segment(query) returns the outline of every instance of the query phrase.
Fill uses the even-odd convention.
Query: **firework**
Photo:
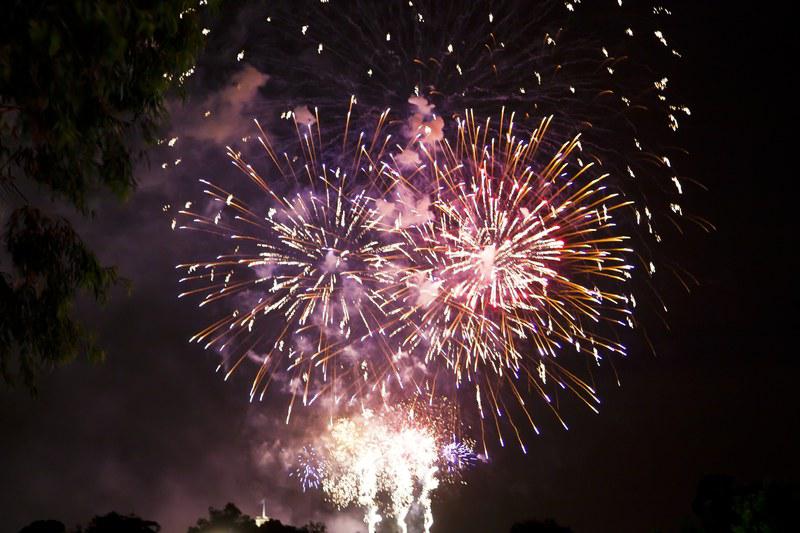
[[[233,244],[233,249],[210,260],[179,265],[188,272],[181,282],[201,285],[180,295],[202,295],[200,307],[228,300],[234,308],[192,338],[227,355],[226,378],[248,357],[260,365],[249,394],[262,398],[271,380],[284,380],[291,394],[286,421],[297,398],[308,406],[327,391],[332,409],[341,400],[364,402],[373,391],[386,401],[393,383],[414,393],[445,391],[472,386],[486,455],[485,420],[490,412],[500,443],[505,444],[499,418],[506,417],[523,449],[525,445],[511,410],[520,411],[538,433],[527,399],[530,391],[544,399],[558,418],[552,386],[572,391],[594,410],[600,400],[566,355],[567,347],[598,363],[607,353],[626,354],[624,345],[604,335],[610,326],[632,325],[632,299],[623,286],[633,268],[625,257],[632,252],[615,226],[613,215],[631,202],[621,201],[575,153],[580,144],[576,137],[548,156],[545,140],[549,123],[547,119],[529,134],[515,131],[514,115],[501,114],[499,127],[477,123],[469,111],[452,141],[421,142],[420,134],[392,154],[377,130],[368,144],[360,133],[355,150],[341,152],[354,160],[348,169],[322,163],[321,130],[309,127],[298,135],[304,158],[285,156],[283,165],[263,133],[258,137],[281,178],[268,181],[247,164],[239,153],[229,149],[231,159],[269,201],[257,206],[204,179],[205,191],[220,210],[209,215],[183,210],[192,221],[184,227],[217,233]],[[283,182],[298,184],[304,174],[309,185],[288,195],[275,190]],[[420,160],[409,166],[400,157],[410,151]]]
[[[225,357],[226,378],[248,358],[260,366],[250,388],[250,398],[262,398],[269,384],[277,378],[292,392],[287,415],[287,422],[297,397],[306,406],[328,391],[333,406],[343,398],[349,401],[378,384],[392,365],[393,354],[380,334],[383,324],[383,297],[377,289],[383,263],[393,256],[392,248],[379,242],[373,229],[373,212],[365,188],[382,180],[385,169],[380,164],[388,138],[379,143],[380,120],[373,136],[360,133],[354,143],[343,143],[340,149],[323,146],[318,115],[311,124],[296,123],[298,154],[278,154],[259,125],[258,140],[274,169],[264,178],[234,149],[228,148],[229,159],[256,186],[246,198],[207,180],[200,180],[210,201],[205,210],[186,208],[179,213],[188,221],[179,228],[206,232],[221,238],[230,247],[212,259],[182,264],[176,267],[184,273],[181,283],[193,286],[179,295],[200,297],[199,307],[214,306],[219,318],[192,337],[192,341],[220,351]]]
[[[364,510],[364,519],[370,532],[386,517],[392,517],[400,531],[406,531],[409,514],[415,504],[420,507],[424,531],[430,531],[433,521],[431,506],[432,492],[444,481],[452,480],[456,475],[477,462],[477,457],[468,440],[457,440],[452,415],[452,405],[440,400],[427,402],[418,398],[382,408],[378,411],[366,410],[355,416],[335,420],[327,433],[320,437],[314,455],[314,479],[322,489],[330,502],[340,508],[358,506]],[[307,471],[308,456],[302,455],[298,469],[304,476]],[[317,456],[321,457],[324,466],[320,468]]]
[[[291,475],[303,490],[321,490],[337,508],[360,507],[369,531],[389,517],[405,532],[417,508],[425,531],[432,527],[431,496],[440,484],[462,481],[464,472],[488,457],[492,435],[504,446],[511,436],[526,454],[525,432],[539,433],[540,411],[549,412],[567,429],[559,409],[560,395],[575,396],[596,412],[601,402],[594,387],[594,367],[626,354],[626,330],[642,325],[641,310],[666,312],[654,278],[664,226],[682,231],[681,218],[711,227],[683,207],[685,181],[672,166],[677,154],[671,136],[691,110],[674,99],[666,73],[681,55],[667,38],[669,10],[623,3],[478,1],[467,10],[461,2],[423,0],[349,3],[277,0],[250,18],[247,45],[235,57],[270,76],[268,105],[247,110],[290,120],[258,127],[257,140],[269,170],[251,167],[254,155],[228,147],[228,156],[251,188],[202,181],[208,204],[183,208],[181,228],[212,234],[225,246],[180,266],[185,292],[216,317],[191,340],[222,353],[225,379],[250,359],[257,366],[249,398],[262,400],[270,384],[289,394],[287,424],[297,403],[327,410],[327,430],[318,432],[300,452]],[[339,104],[345,94],[353,94],[347,107]],[[364,112],[352,114],[357,100]]]
[[[381,519],[378,511],[380,494],[388,494],[391,512],[401,530],[405,530],[405,519],[414,500],[414,487],[419,484],[420,500],[427,507],[428,493],[438,485],[436,475],[437,448],[435,436],[423,428],[402,424],[398,427],[377,418],[369,410],[359,419],[339,420],[331,430],[329,453],[330,474],[322,483],[326,493],[337,506],[344,507],[354,503],[366,509],[365,520],[370,531],[374,531],[376,523]],[[426,532],[430,525],[426,516]],[[426,515],[431,512],[426,508]]]
[[[460,441],[453,437],[453,439],[442,447],[440,452],[442,461],[447,472],[453,475],[457,475],[476,464],[478,460],[478,456],[475,451],[474,446],[468,441]]]
[[[332,420],[334,405],[371,406],[372,394],[389,403],[410,393],[448,394],[474,398],[484,450],[486,429],[492,427],[503,446],[509,425],[524,451],[521,419],[538,433],[532,398],[540,397],[566,428],[557,409],[559,391],[569,391],[596,411],[599,401],[593,385],[592,366],[626,353],[623,329],[642,323],[632,315],[637,303],[655,296],[656,244],[663,239],[655,221],[659,212],[681,229],[676,217],[692,218],[679,204],[684,186],[662,146],[658,129],[677,130],[679,116],[690,111],[670,100],[668,78],[642,60],[679,59],[662,27],[671,13],[662,7],[641,13],[627,3],[607,9],[584,2],[543,2],[534,7],[514,2],[480,2],[470,11],[457,2],[412,2],[359,3],[357,10],[343,10],[334,2],[311,2],[306,10],[274,2],[250,41],[269,53],[246,55],[271,77],[270,110],[285,109],[298,134],[288,143],[279,135],[258,135],[272,169],[262,176],[236,150],[228,149],[233,162],[257,188],[257,194],[241,194],[204,180],[213,210],[184,210],[188,228],[217,233],[231,248],[209,260],[183,264],[186,292],[218,310],[217,320],[192,338],[223,353],[226,378],[248,358],[259,366],[250,391],[251,398],[261,398],[272,381],[291,393],[287,421],[298,398],[304,406],[328,397]],[[358,117],[337,102],[345,90],[356,94],[367,112]],[[514,125],[514,116],[523,124],[545,113],[550,117],[531,132]],[[499,125],[476,122],[474,115],[491,116],[503,104]],[[667,198],[668,209],[652,207],[648,201]],[[323,128],[317,108],[332,117]],[[661,302],[645,309],[667,310]]]
[[[526,398],[531,390],[544,399],[558,417],[548,386],[571,390],[595,410],[599,401],[592,387],[569,368],[568,348],[580,354],[578,367],[587,359],[597,363],[608,353],[625,355],[625,346],[601,333],[619,326],[632,326],[632,299],[625,286],[633,268],[626,257],[633,251],[625,245],[628,238],[618,232],[612,215],[630,204],[603,186],[604,175],[595,175],[592,164],[582,164],[574,153],[579,145],[577,137],[548,157],[541,145],[549,124],[546,119],[531,134],[515,137],[514,117],[501,115],[499,127],[494,131],[490,120],[478,125],[471,114],[459,124],[455,143],[439,142],[430,150],[420,144],[434,197],[430,219],[410,226],[385,225],[386,234],[401,238],[407,259],[398,284],[388,290],[390,299],[407,304],[393,312],[401,315],[401,330],[397,334],[402,349],[421,354],[429,368],[447,369],[426,382],[427,389],[437,391],[436,376],[452,376],[458,388],[471,383],[482,422],[490,411],[501,445],[503,440],[499,417],[508,418],[521,446],[525,449],[518,426],[510,415],[507,395],[538,433]]]
[[[304,492],[310,489],[316,489],[320,488],[322,481],[325,477],[325,466],[319,457],[315,449],[309,446],[305,446],[297,458],[297,466],[294,471],[290,473],[290,477],[295,477],[299,482]]]

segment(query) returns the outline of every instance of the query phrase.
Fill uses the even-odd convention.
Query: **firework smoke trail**
[[[354,505],[364,509],[364,520],[371,533],[385,517],[392,517],[400,531],[407,532],[407,520],[415,502],[421,509],[423,530],[428,532],[432,526],[431,495],[440,483],[454,480],[467,468],[478,461],[470,440],[459,441],[453,432],[455,430],[452,406],[446,402],[426,402],[416,399],[385,407],[377,411],[365,410],[355,416],[335,420],[327,432],[317,439],[314,455],[314,476],[321,478],[320,486],[331,503],[342,509]],[[298,471],[304,471],[309,462],[307,452],[299,458]]]
[[[310,124],[296,124],[299,155],[278,154],[259,125],[258,139],[274,169],[266,179],[244,160],[240,153],[229,147],[228,154],[235,166],[255,185],[261,204],[251,202],[207,180],[201,180],[214,212],[207,214],[188,205],[179,213],[188,220],[180,229],[198,230],[224,238],[232,249],[211,259],[177,265],[185,274],[179,281],[193,286],[179,296],[201,296],[200,307],[227,302],[232,308],[190,339],[224,353],[227,362],[226,379],[249,357],[259,365],[249,396],[262,398],[271,381],[287,380],[291,395],[287,416],[287,423],[298,396],[306,406],[325,393],[331,393],[331,406],[343,399],[350,401],[376,387],[394,365],[393,352],[380,334],[383,326],[382,297],[377,288],[382,264],[393,256],[392,246],[382,244],[371,229],[374,215],[365,187],[384,179],[385,167],[378,163],[384,156],[389,137],[379,141],[382,115],[371,138],[360,132],[352,146],[343,141],[340,156],[325,159],[331,148],[324,148],[318,114]],[[266,324],[272,316],[280,316],[277,329]],[[369,351],[361,344],[375,335],[376,339]]]
[[[436,196],[432,204],[433,218],[410,227],[386,225],[387,234],[401,237],[407,262],[399,275],[403,280],[387,291],[389,300],[406,302],[406,307],[399,309],[401,349],[423,353],[427,366],[447,370],[436,377],[452,376],[457,387],[472,383],[483,434],[488,405],[501,446],[504,442],[499,418],[508,419],[523,451],[526,447],[505,396],[509,396],[537,434],[538,429],[526,400],[526,389],[543,398],[564,426],[547,385],[572,391],[594,410],[599,402],[594,389],[565,364],[567,346],[598,363],[606,353],[625,355],[625,346],[602,335],[609,328],[634,325],[632,313],[633,298],[624,292],[633,268],[626,258],[633,251],[624,245],[628,238],[617,231],[612,214],[629,204],[602,185],[606,175],[594,176],[592,164],[583,164],[573,153],[580,144],[576,137],[548,158],[541,146],[549,125],[546,119],[529,135],[515,136],[514,116],[500,116],[499,127],[493,131],[490,119],[479,125],[469,111],[466,120],[460,122],[454,144],[446,140],[430,149],[420,145],[427,159],[424,166]],[[426,384],[427,390],[438,391],[435,380]],[[411,184],[399,172],[394,179]]]

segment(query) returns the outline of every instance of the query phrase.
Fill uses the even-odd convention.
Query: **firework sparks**
[[[525,115],[552,116],[551,148],[557,148],[564,140],[582,131],[584,144],[593,148],[611,172],[609,183],[649,211],[640,221],[641,238],[660,241],[667,225],[681,227],[683,219],[708,227],[708,223],[687,213],[678,213],[669,206],[682,200],[678,185],[671,192],[667,186],[677,174],[667,161],[675,143],[670,137],[691,112],[668,88],[668,75],[682,58],[665,31],[672,11],[635,2],[616,2],[610,7],[601,2],[568,2],[552,0],[537,2],[475,1],[465,10],[462,2],[418,1],[356,2],[351,11],[334,2],[307,1],[300,10],[297,1],[271,3],[269,28],[259,40],[263,55],[270,57],[270,73],[292,81],[279,99],[290,107],[295,106],[298,94],[309,97],[327,113],[336,114],[343,91],[356,91],[363,105],[376,113],[388,106],[402,110],[420,98],[436,109],[440,119],[448,120],[468,107],[485,116],[496,113],[501,105]],[[301,50],[311,58],[307,61],[296,60]],[[640,253],[657,256],[653,249],[644,247]]]
[[[309,457],[313,457],[310,469],[315,486],[321,487],[328,499],[339,508],[358,506],[364,510],[364,519],[371,533],[384,518],[392,517],[400,531],[407,531],[409,514],[415,504],[421,509],[423,530],[429,532],[432,525],[431,496],[440,483],[451,479],[478,461],[470,440],[458,441],[453,432],[452,417],[442,415],[453,411],[443,404],[418,401],[406,402],[377,411],[365,410],[355,417],[336,419],[325,435],[320,438],[316,452],[309,456],[307,446],[300,458],[296,474],[305,490],[309,469]]]
[[[260,366],[250,389],[250,398],[261,397],[274,378],[287,380],[292,394],[286,421],[298,396],[306,406],[328,391],[336,404],[341,398],[350,399],[379,382],[392,364],[390,355],[385,356],[385,365],[375,364],[373,351],[381,352],[384,340],[379,338],[368,351],[363,344],[382,329],[382,295],[376,290],[381,266],[394,252],[374,237],[372,208],[363,186],[381,180],[385,169],[378,165],[387,144],[377,142],[383,116],[371,140],[362,132],[352,146],[345,142],[333,165],[326,163],[318,115],[304,126],[296,122],[300,155],[278,154],[259,125],[259,141],[276,170],[265,179],[232,148],[227,151],[234,165],[256,186],[262,203],[253,203],[207,180],[202,180],[212,213],[184,209],[179,213],[189,221],[180,228],[198,230],[219,236],[231,243],[231,249],[211,259],[178,265],[185,274],[180,281],[193,287],[179,295],[201,297],[199,307],[227,302],[233,309],[192,337],[192,341],[217,349],[227,357],[226,378],[249,357]],[[264,325],[274,316],[282,317],[277,328]]]
[[[305,446],[297,458],[297,467],[290,475],[290,477],[295,477],[299,482],[304,492],[311,489],[316,489],[320,488],[322,481],[325,477],[325,465],[318,456],[314,448],[309,446]]]
[[[269,5],[266,34],[255,34],[248,61],[271,58],[258,68],[275,80],[268,109],[281,108],[297,134],[291,146],[259,129],[258,140],[272,169],[261,175],[238,150],[227,148],[231,161],[256,189],[256,195],[202,180],[209,205],[187,206],[171,224],[220,236],[229,247],[212,257],[178,266],[188,295],[216,311],[215,320],[191,339],[222,353],[226,379],[248,359],[258,366],[249,397],[261,400],[272,382],[289,394],[287,424],[296,404],[325,406],[329,428],[303,449],[291,474],[305,491],[319,488],[336,507],[359,506],[370,532],[387,516],[404,532],[412,507],[421,509],[426,532],[432,526],[431,496],[440,483],[460,480],[463,472],[488,457],[492,433],[503,447],[510,435],[526,454],[525,432],[539,432],[539,411],[550,412],[567,428],[557,407],[562,391],[599,410],[592,367],[626,354],[624,329],[639,327],[632,279],[644,280],[648,296],[660,299],[652,279],[660,260],[650,244],[661,243],[660,220],[668,220],[682,233],[679,217],[710,227],[680,204],[686,183],[678,177],[657,128],[673,133],[690,108],[673,101],[663,63],[680,57],[660,25],[669,11],[657,7],[644,18],[631,2],[611,8],[579,2],[545,1],[535,7],[511,2],[479,2],[469,10],[449,2],[358,2],[354,12],[311,0],[299,10],[296,1]],[[355,117],[352,106],[340,106],[343,91],[356,92],[368,112]],[[457,399],[458,411],[437,403],[442,396]],[[476,432],[462,439],[461,424]],[[331,120],[323,128],[318,108]],[[530,115],[548,117],[535,126]],[[648,25],[631,29],[630,19]]]
[[[568,345],[598,363],[605,353],[625,354],[625,346],[598,333],[608,326],[633,326],[630,298],[623,293],[633,267],[627,262],[627,237],[618,233],[611,215],[628,204],[603,186],[604,175],[592,177],[592,165],[575,165],[573,154],[579,144],[577,138],[562,146],[551,158],[542,160],[541,144],[547,130],[547,119],[532,134],[515,137],[513,113],[493,134],[490,120],[479,126],[470,112],[459,124],[456,143],[442,142],[430,150],[421,145],[435,196],[430,220],[408,227],[386,226],[385,231],[402,239],[407,259],[401,282],[389,298],[408,304],[401,312],[402,349],[423,352],[427,365],[448,367],[458,387],[472,382],[482,425],[488,403],[501,444],[503,440],[499,419],[509,410],[501,390],[506,387],[527,420],[538,431],[525,400],[525,389],[536,391],[552,407],[552,393],[546,389],[554,384],[577,394],[593,409],[599,401],[591,386],[562,364]],[[518,426],[512,421],[512,427],[524,450]],[[396,179],[410,182],[397,173]]]
[[[618,327],[633,327],[632,256],[637,255],[649,292],[656,265],[648,246],[633,248],[627,235],[645,233],[660,241],[652,211],[643,201],[642,176],[669,173],[679,196],[684,192],[667,155],[656,153],[649,140],[631,136],[631,109],[690,111],[667,100],[668,77],[656,75],[640,61],[618,61],[631,39],[658,36],[658,50],[673,58],[661,30],[645,31],[586,34],[576,31],[589,6],[557,2],[545,3],[521,23],[513,4],[481,4],[472,14],[460,6],[402,2],[379,5],[365,4],[356,18],[323,3],[307,11],[275,4],[267,22],[283,48],[275,50],[275,74],[309,89],[298,92],[345,122],[322,128],[317,108],[296,100],[297,85],[280,104],[295,121],[298,141],[295,154],[280,153],[261,131],[260,141],[276,172],[263,178],[233,149],[228,150],[234,164],[260,188],[270,205],[254,205],[210,182],[206,191],[223,208],[215,214],[188,212],[192,227],[220,234],[235,243],[234,249],[211,260],[185,264],[185,283],[204,285],[182,293],[202,296],[201,305],[236,299],[241,301],[192,339],[225,352],[226,377],[249,358],[261,365],[249,394],[260,399],[275,379],[291,392],[289,416],[297,399],[307,406],[329,392],[332,406],[343,401],[355,406],[373,391],[386,400],[390,386],[432,393],[448,381],[474,398],[483,425],[494,426],[503,446],[500,418],[509,421],[521,447],[525,449],[513,410],[538,431],[528,398],[539,395],[565,426],[555,406],[560,389],[576,394],[595,411],[599,403],[590,370],[577,369],[626,352]],[[344,86],[357,90],[371,112],[392,104],[402,111],[390,120],[383,110],[374,131],[353,136],[365,123],[339,102]],[[530,136],[515,130],[512,109],[552,113]],[[461,114],[459,105],[477,106],[481,113],[494,112],[499,101],[511,107],[498,126],[477,124],[471,111]],[[311,44],[315,52],[309,63],[284,56],[286,51],[302,50]],[[637,12],[619,5],[610,16],[617,25]],[[277,333],[259,325],[269,316],[281,318]],[[668,216],[687,216],[679,203],[670,201]],[[342,58],[334,72],[321,58],[331,54]],[[648,24],[659,24],[666,12],[647,13]],[[295,189],[276,186],[276,175]],[[389,20],[398,27],[376,29]],[[265,49],[276,45],[265,35]],[[613,175],[595,172],[601,165]],[[463,39],[467,32],[480,38]]]
[[[624,345],[605,336],[608,326],[634,326],[630,296],[623,291],[633,268],[625,257],[632,252],[614,225],[613,215],[627,204],[602,184],[606,175],[594,176],[592,165],[577,162],[578,138],[564,144],[549,159],[543,146],[549,121],[545,119],[532,133],[516,135],[514,117],[501,115],[498,129],[489,120],[479,125],[468,111],[453,141],[411,142],[400,153],[417,150],[421,163],[409,167],[398,162],[376,132],[368,144],[362,132],[358,141],[349,170],[320,163],[318,117],[299,136],[304,157],[299,172],[287,154],[283,165],[261,131],[260,141],[285,182],[305,175],[310,185],[290,195],[279,192],[230,148],[228,152],[235,166],[251,179],[271,202],[257,207],[205,180],[206,192],[220,209],[214,216],[184,210],[192,228],[223,235],[235,248],[209,261],[179,265],[189,274],[180,281],[201,285],[180,295],[203,294],[200,306],[233,299],[237,308],[195,335],[192,340],[238,355],[229,362],[226,377],[249,357],[260,365],[249,394],[262,396],[274,378],[286,380],[291,394],[286,422],[298,397],[308,406],[325,392],[332,394],[331,408],[343,398],[350,403],[375,391],[386,400],[391,382],[433,395],[445,375],[453,376],[456,388],[473,385],[486,455],[485,420],[490,412],[500,443],[505,444],[499,418],[507,418],[523,450],[523,439],[511,411],[517,409],[538,433],[527,399],[529,390],[542,397],[565,426],[553,404],[554,386],[572,391],[594,410],[599,401],[592,387],[566,364],[568,347],[597,363],[607,354],[626,354]],[[406,191],[395,204],[369,195],[368,190]],[[255,324],[273,314],[282,317],[278,329]]]
[[[446,471],[452,475],[456,475],[473,466],[478,462],[478,456],[475,451],[474,446],[468,441],[460,441],[453,437],[453,439],[442,447],[440,452]]]

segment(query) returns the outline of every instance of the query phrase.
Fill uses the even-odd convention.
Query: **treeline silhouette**
[[[301,527],[282,524],[279,520],[272,519],[258,525],[255,518],[242,513],[234,504],[228,503],[223,509],[209,508],[209,518],[199,518],[195,525],[188,528],[187,533],[326,533],[325,524],[311,522]],[[19,533],[158,533],[162,528],[157,522],[146,520],[134,515],[122,515],[114,512],[101,516],[96,516],[86,525],[68,529],[63,522],[55,520],[38,520],[21,529]]]
[[[685,518],[678,528],[681,533],[786,533],[800,531],[800,519],[797,512],[800,507],[800,493],[794,485],[766,481],[746,483],[740,482],[729,476],[719,475],[712,475],[704,477],[699,483],[691,506],[692,514]],[[533,520],[514,524],[509,533],[573,533],[572,529],[560,525],[551,519],[541,521]],[[600,532],[608,529],[599,523],[595,529]]]
[[[677,529],[682,533],[779,533],[800,531],[800,522],[797,511],[800,507],[800,493],[796,486],[774,482],[742,483],[728,476],[715,475],[707,477],[700,481],[691,508],[692,514],[687,516]],[[221,509],[209,508],[208,517],[198,519],[193,526],[188,527],[187,533],[326,533],[326,526],[321,523],[309,523],[300,527],[282,524],[279,520],[270,520],[258,525],[255,518],[242,513],[234,504],[230,503]],[[61,522],[54,520],[44,520],[36,521],[21,529],[18,533],[158,533],[161,529],[160,524],[132,515],[122,515],[112,512],[102,516],[97,516],[84,526],[77,526],[69,529]],[[571,528],[559,524],[552,519],[540,520],[525,520],[512,525],[508,533],[574,533]],[[601,523],[594,530],[601,531],[606,530]]]

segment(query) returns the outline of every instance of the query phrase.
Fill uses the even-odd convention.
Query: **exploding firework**
[[[287,424],[296,402],[329,408],[328,427],[300,452],[291,475],[305,491],[319,488],[336,507],[360,507],[370,531],[390,516],[404,532],[418,508],[425,531],[432,526],[431,496],[440,483],[460,480],[467,469],[488,458],[490,433],[504,446],[511,432],[524,452],[527,426],[539,433],[539,411],[551,411],[566,429],[557,405],[563,390],[597,411],[600,401],[594,387],[594,366],[626,354],[624,330],[641,326],[640,308],[666,312],[654,279],[664,227],[682,228],[681,218],[711,227],[682,206],[686,182],[673,167],[675,142],[663,138],[675,132],[690,109],[673,98],[671,64],[681,56],[667,39],[669,10],[622,3],[478,1],[467,10],[461,2],[405,0],[348,4],[305,0],[273,3],[250,20],[254,30],[236,57],[269,74],[268,105],[247,107],[263,116],[287,117],[296,135],[282,135],[273,121],[256,135],[269,171],[252,167],[253,156],[228,147],[228,155],[251,189],[200,180],[210,201],[204,206],[185,205],[181,227],[216,236],[226,247],[180,267],[184,292],[215,313],[215,320],[191,339],[222,354],[226,379],[248,359],[257,366],[249,397],[261,400],[272,382],[289,394]],[[353,94],[349,107],[338,105],[345,94]],[[333,410],[344,403],[352,416]],[[531,129],[533,117],[549,117]],[[358,100],[364,112],[352,114]]]
[[[250,391],[251,398],[262,398],[269,384],[276,379],[285,383],[292,394],[286,421],[298,396],[306,406],[328,391],[331,395],[331,407],[343,398],[351,400],[380,381],[394,364],[385,338],[376,334],[382,332],[384,298],[378,290],[382,264],[394,255],[392,248],[379,242],[373,229],[373,210],[366,189],[384,179],[385,167],[379,164],[385,152],[388,138],[379,143],[380,122],[371,138],[360,132],[352,146],[346,142],[337,150],[323,146],[318,116],[305,125],[296,123],[299,154],[278,154],[259,125],[258,139],[274,169],[266,179],[244,160],[242,154],[229,147],[228,157],[256,188],[249,196],[237,195],[207,180],[200,180],[210,201],[204,210],[193,210],[190,203],[179,213],[189,221],[179,227],[210,233],[230,243],[228,250],[211,259],[178,265],[182,283],[193,286],[179,295],[200,297],[199,307],[215,304],[220,317],[190,339],[224,354],[226,378],[248,358],[259,366]]]
[[[295,477],[299,482],[304,493],[310,489],[316,489],[320,488],[322,481],[325,477],[325,465],[318,456],[314,448],[309,446],[305,446],[297,458],[297,466],[294,471],[290,473],[290,477]]]
[[[487,403],[502,445],[501,417],[508,419],[524,451],[523,440],[511,414],[510,398],[538,433],[527,399],[529,390],[543,398],[557,416],[551,387],[571,390],[593,409],[600,403],[593,388],[572,367],[568,348],[580,354],[576,367],[584,366],[586,359],[598,363],[608,353],[625,355],[624,345],[603,335],[618,326],[633,326],[632,307],[635,301],[626,286],[633,268],[626,257],[633,252],[626,245],[628,238],[618,232],[612,216],[628,204],[604,186],[605,175],[595,175],[592,163],[584,164],[575,154],[580,142],[574,138],[549,157],[541,146],[549,125],[546,119],[530,135],[514,132],[514,118],[501,115],[499,128],[493,131],[490,119],[477,125],[471,113],[460,123],[455,143],[437,143],[430,149],[420,148],[425,156],[424,171],[435,195],[430,219],[410,226],[386,225],[386,234],[401,237],[407,261],[399,271],[400,281],[388,291],[391,300],[407,304],[391,312],[401,315],[398,337],[402,349],[419,354],[435,372],[426,382],[427,390],[439,390],[436,380],[453,376],[457,388],[472,383],[483,429]]]
[[[310,124],[297,130],[303,157],[278,156],[261,130],[260,142],[278,172],[268,181],[231,148],[227,151],[234,164],[268,201],[255,206],[225,189],[203,179],[213,210],[208,214],[184,210],[191,223],[182,227],[219,234],[234,247],[211,260],[178,265],[188,273],[180,281],[200,285],[180,295],[202,295],[200,306],[229,301],[234,307],[191,339],[219,349],[227,358],[226,378],[249,357],[259,365],[249,395],[261,398],[274,379],[287,383],[291,394],[287,422],[297,397],[307,406],[329,392],[331,412],[340,400],[364,402],[372,391],[386,401],[395,382],[398,390],[432,395],[472,386],[486,455],[485,418],[490,412],[500,444],[505,444],[500,419],[506,417],[524,450],[523,439],[512,412],[520,411],[538,433],[527,398],[532,393],[542,397],[561,421],[553,401],[558,387],[575,393],[594,410],[599,402],[593,388],[577,369],[587,359],[598,363],[607,354],[626,354],[622,343],[605,336],[611,326],[634,326],[631,309],[635,301],[624,285],[634,269],[627,260],[627,237],[618,233],[612,216],[631,202],[621,201],[576,153],[580,146],[577,137],[549,155],[545,144],[549,119],[529,134],[515,130],[514,115],[501,114],[499,127],[477,123],[468,111],[454,140],[422,142],[422,132],[392,154],[388,136],[359,134],[355,149],[341,151],[352,162],[349,168],[325,164],[320,129]],[[566,352],[568,346],[582,355],[576,364]],[[285,182],[290,194],[277,190]]]
[[[446,472],[452,475],[459,475],[465,470],[477,464],[478,460],[478,456],[474,448],[470,441],[459,441],[454,436],[451,441],[441,447],[441,456]]]
[[[469,440],[458,440],[455,433],[452,405],[444,401],[424,401],[417,398],[375,411],[365,410],[355,416],[335,420],[325,434],[319,438],[313,455],[309,455],[307,446],[299,459],[297,474],[305,490],[309,469],[309,457],[312,457],[310,471],[315,486],[320,486],[331,503],[340,508],[356,506],[364,510],[364,519],[371,533],[385,517],[392,517],[400,531],[407,531],[410,514],[415,504],[421,509],[423,530],[429,532],[433,522],[431,503],[432,492],[444,481],[452,480],[479,460]]]
[[[308,10],[272,4],[260,23],[269,29],[252,34],[251,49],[269,49],[258,68],[270,74],[270,109],[295,119],[296,140],[288,143],[279,135],[258,135],[273,171],[260,175],[237,150],[228,149],[233,162],[257,189],[254,196],[204,181],[211,208],[183,210],[184,227],[214,233],[229,242],[231,248],[211,259],[181,265],[186,292],[218,310],[217,320],[192,338],[223,353],[226,378],[248,358],[259,366],[249,395],[260,399],[275,380],[291,394],[287,421],[298,398],[306,406],[326,395],[329,404],[371,405],[371,392],[387,403],[394,383],[407,393],[454,394],[475,399],[485,450],[485,428],[493,427],[503,445],[508,424],[524,450],[521,419],[539,433],[530,399],[539,396],[566,428],[557,409],[559,391],[569,391],[597,410],[591,366],[625,353],[622,328],[637,326],[632,309],[653,294],[657,250],[645,236],[661,242],[656,213],[663,214],[680,230],[679,218],[693,219],[680,205],[684,185],[661,146],[659,128],[674,131],[687,108],[671,101],[668,77],[641,61],[655,50],[673,60],[680,57],[663,30],[671,13],[660,6],[638,17],[628,4],[608,10],[585,2],[543,2],[535,7],[515,2],[480,2],[469,11],[457,2],[363,3],[355,11],[313,1]],[[345,90],[356,95],[368,112],[355,118],[350,107],[336,106]],[[515,115],[522,124],[546,113],[550,117],[531,133],[512,126]],[[503,105],[499,126],[475,122],[474,113],[490,117]],[[322,128],[317,106],[332,117]],[[661,302],[645,309],[667,310]]]

